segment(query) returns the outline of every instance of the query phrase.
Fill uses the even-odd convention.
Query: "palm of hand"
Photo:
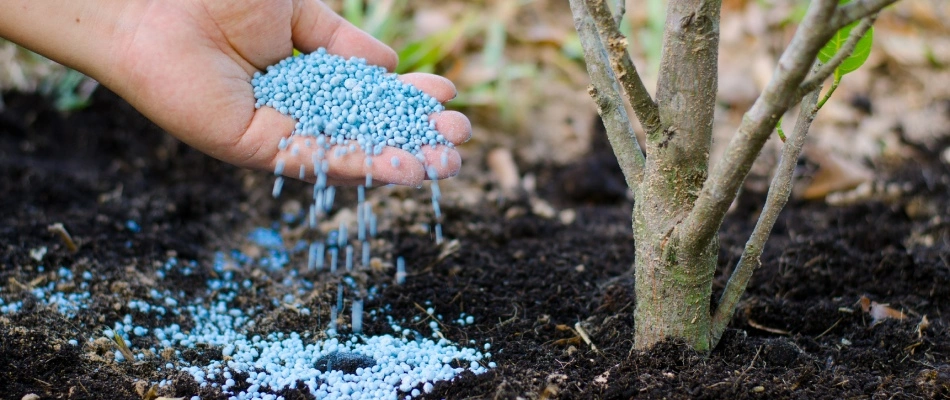
[[[290,55],[295,47],[307,53],[323,46],[336,55],[364,57],[370,63],[393,69],[397,61],[394,51],[346,22],[318,0],[247,0],[243,1],[166,0],[150,2],[146,12],[142,14],[128,42],[118,49],[119,66],[131,79],[110,85],[145,115],[183,141],[223,161],[256,169],[273,169],[279,157],[283,158],[289,174],[310,163],[311,155],[306,149],[297,156],[278,154],[278,142],[292,132],[295,120],[268,107],[255,110],[250,79],[253,73]],[[408,152],[387,147],[377,158],[384,160],[366,167],[365,155],[353,153],[338,157],[329,152],[329,183],[339,185],[361,184],[369,172],[377,182],[417,185],[426,177],[423,164]],[[437,128],[447,139],[458,144],[468,139],[472,128],[461,113],[446,111],[434,117]],[[399,78],[415,85],[443,103],[455,96],[455,90],[451,83],[443,78],[426,74],[408,74]],[[448,150],[448,163],[439,162],[444,149],[425,148],[426,164],[435,167],[440,178],[455,175],[461,159],[455,150]],[[394,157],[399,158],[398,168],[388,161]]]

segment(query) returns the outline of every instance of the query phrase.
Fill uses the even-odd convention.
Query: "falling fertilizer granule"
[[[269,253],[255,258],[238,251],[218,254],[205,289],[187,293],[153,289],[115,307],[122,312],[117,320],[103,321],[108,327],[101,335],[116,345],[112,361],[155,366],[158,391],[176,389],[184,371],[196,382],[198,395],[189,389],[191,400],[211,394],[232,399],[283,399],[280,393],[294,387],[320,399],[407,399],[432,391],[436,382],[450,380],[466,370],[478,374],[493,368],[487,343],[484,352],[449,342],[440,331],[443,317],[430,307],[425,311],[431,319],[427,334],[416,321],[395,320],[387,314],[391,306],[377,303],[378,287],[363,288],[351,275],[367,270],[371,261],[370,243],[377,233],[377,217],[366,197],[374,179],[369,171],[357,189],[355,228],[343,221],[330,232],[320,232],[320,224],[331,210],[337,189],[328,182],[329,158],[362,153],[367,167],[389,147],[408,152],[422,163],[431,184],[435,242],[442,242],[440,196],[435,165],[426,165],[425,145],[444,149],[439,161],[444,168],[452,143],[436,130],[430,116],[444,110],[439,101],[364,60],[330,55],[323,48],[311,54],[287,58],[251,79],[258,107],[271,107],[298,121],[291,137],[280,140],[273,195],[280,196],[284,175],[314,182],[312,202],[300,215],[312,233],[310,240],[288,247],[275,229],[257,228],[248,238]],[[69,317],[88,309],[93,277],[88,271],[77,277],[64,266],[57,271],[58,280],[30,291],[40,305],[54,309]],[[320,285],[336,286],[336,302],[327,306],[330,318],[303,332],[259,331],[260,323],[268,314],[286,307],[305,319],[312,313],[302,299],[318,292]],[[235,276],[242,271],[253,271],[263,281],[276,281],[283,273],[283,281],[271,289],[283,292],[269,304],[246,305],[242,299],[257,298],[260,289],[252,280]],[[154,274],[159,281],[200,275],[201,265],[171,257]],[[364,335],[364,313],[369,322],[385,319],[392,334]],[[307,277],[326,277],[329,282],[305,279],[289,261],[296,253],[305,255]],[[7,301],[0,295],[0,315],[23,312],[23,300]],[[94,347],[103,337],[76,337],[68,341],[69,347]],[[399,171],[415,167],[393,155],[381,165]],[[397,264],[396,285],[406,281],[406,259],[393,254]],[[455,321],[460,327],[474,322],[474,317],[463,314]],[[197,351],[206,352],[207,357],[184,357]],[[345,321],[349,304],[349,325]]]
[[[372,156],[379,156],[385,147],[397,148],[408,152],[424,163],[423,146],[441,146],[444,150],[439,162],[447,164],[447,152],[454,145],[435,129],[435,122],[429,116],[445,109],[437,100],[411,85],[402,82],[383,68],[366,64],[365,59],[341,57],[329,54],[322,48],[312,53],[288,58],[268,68],[265,74],[256,73],[252,80],[257,107],[271,107],[297,121],[291,137],[299,140],[282,139],[278,146],[284,158],[277,161],[274,172],[276,177],[273,193],[276,198],[282,190],[284,175],[294,173],[285,170],[289,158],[302,157],[300,145],[307,146],[312,159],[292,163],[300,165],[297,177],[301,179],[314,178],[313,202],[309,208],[309,226],[315,229],[319,220],[332,209],[336,188],[328,184],[328,151],[338,156],[361,151],[368,167],[372,165]],[[342,225],[336,233],[337,243],[315,240],[310,246],[308,267],[322,270],[328,255],[330,268],[335,271],[339,259],[343,258],[347,272],[353,269],[355,248],[348,244],[347,226]],[[372,174],[367,172],[364,185],[357,187],[358,194],[356,238],[360,246],[360,263],[365,267],[370,259],[369,238],[376,234],[376,215],[365,201],[365,189],[373,184]],[[441,211],[439,205],[440,194],[438,183],[432,182],[432,202],[435,225],[433,229],[436,242],[442,243]],[[429,179],[436,179],[435,166],[424,165]],[[393,156],[390,161],[392,168],[400,169],[399,157]]]

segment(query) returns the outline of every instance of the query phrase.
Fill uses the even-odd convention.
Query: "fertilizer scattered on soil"
[[[104,338],[120,336],[129,345],[135,360],[127,360],[122,351],[114,350],[115,362],[134,362],[145,361],[173,349],[175,356],[158,369],[170,378],[153,383],[161,387],[173,384],[171,378],[176,371],[188,372],[201,388],[215,388],[234,399],[283,399],[275,393],[285,389],[305,387],[317,399],[384,399],[411,398],[432,391],[434,382],[452,379],[464,370],[479,375],[495,364],[481,362],[489,356],[487,344],[483,351],[457,346],[441,336],[440,323],[430,322],[431,337],[424,337],[417,330],[404,328],[406,321],[397,321],[385,314],[385,310],[370,309],[369,319],[384,318],[394,334],[361,336],[364,315],[362,297],[351,302],[351,334],[343,338],[336,318],[343,309],[343,282],[338,286],[338,296],[325,337],[312,337],[310,333],[275,332],[264,335],[248,333],[258,324],[262,309],[260,305],[247,309],[241,308],[237,299],[239,295],[249,295],[257,289],[247,281],[239,282],[227,266],[229,262],[255,262],[261,265],[284,265],[289,257],[279,234],[272,229],[258,228],[249,233],[249,239],[270,252],[257,261],[237,251],[229,255],[218,253],[213,269],[217,278],[207,280],[207,290],[194,301],[185,301],[184,294],[151,289],[146,298],[133,298],[125,304],[131,312],[102,332]],[[57,270],[58,279],[30,291],[39,303],[70,317],[87,306],[90,275],[75,276],[68,267]],[[193,274],[198,264],[170,257],[159,270],[159,279],[170,273]],[[184,351],[210,348],[219,349],[221,356],[189,361],[182,357]],[[21,312],[23,301],[5,303],[0,297],[0,312],[7,314]],[[301,314],[308,315],[312,312],[289,294],[283,299],[283,304],[292,304]],[[178,323],[160,324],[182,317],[191,322],[189,329]],[[473,322],[473,316],[460,316],[456,323],[461,326]],[[61,293],[57,287],[77,287],[73,293]],[[75,338],[68,341],[71,346],[82,345]],[[159,326],[146,327],[155,323],[144,320],[159,321]],[[435,310],[430,307],[426,312],[434,316]],[[371,301],[376,290],[368,290]],[[313,287],[313,282],[303,282],[304,286]]]

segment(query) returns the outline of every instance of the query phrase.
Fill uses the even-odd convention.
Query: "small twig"
[[[58,235],[71,253],[76,253],[79,247],[77,243],[73,240],[71,236],[65,228],[62,223],[55,223],[48,226],[47,231]]]
[[[787,138],[782,127],[783,118],[780,118],[776,127],[776,130],[779,137],[782,142],[785,143],[787,139]]]
[[[840,84],[841,78],[840,76],[836,76],[832,83],[831,87],[829,89],[819,102],[817,103],[816,107],[816,111],[821,109],[834,93]]]
[[[514,322],[518,319],[518,309],[517,305],[514,305],[514,311],[512,317],[507,320],[501,321],[494,327],[499,327],[507,325]]]
[[[591,340],[586,330],[582,327],[580,322],[575,322],[574,329],[585,343],[595,352],[599,353],[599,351],[595,344]]]
[[[821,338],[835,328],[843,319],[844,318],[839,318],[833,325],[828,328],[823,332],[815,337],[815,339]]]
[[[23,284],[13,277],[9,277],[11,278],[8,278],[8,283],[17,288],[18,290],[23,291],[30,291],[32,288],[29,286]]]
[[[626,0],[615,0],[614,2],[613,15],[615,23],[618,27],[621,26],[624,17],[626,12]]]
[[[437,318],[427,311],[427,310],[417,303],[414,302],[415,307],[419,309],[421,311],[428,316],[428,319],[432,319],[434,321],[443,329],[445,329],[445,325]]]
[[[844,27],[853,22],[869,16],[878,12],[885,7],[897,2],[899,0],[855,0],[838,8],[826,29],[832,29],[832,31],[836,31]]]
[[[764,346],[759,346],[755,354],[748,367],[744,369],[740,375],[736,379],[733,383],[734,388],[738,386],[745,378],[746,374],[754,367],[754,364],[757,360]]]
[[[787,202],[792,190],[795,169],[809,130],[817,112],[816,104],[819,94],[820,88],[808,94],[802,101],[798,119],[789,140],[784,143],[782,156],[776,170],[768,192],[766,202],[740,259],[723,292],[718,306],[713,315],[711,325],[711,334],[712,348],[717,344],[733,315],[739,300],[745,291],[753,273],[761,264],[760,257],[773,227],[781,211]]]
[[[628,98],[634,111],[648,134],[657,131],[660,126],[659,108],[647,90],[627,50],[627,38],[620,33],[618,25],[607,6],[605,0],[586,0],[587,8],[596,26],[601,40],[609,56],[610,65]]]
[[[802,97],[808,93],[820,87],[827,78],[831,76],[844,60],[851,56],[859,41],[873,25],[877,17],[877,13],[862,20],[861,23],[852,29],[847,40],[833,57],[824,65],[815,72],[811,74],[799,87],[798,92]]]
[[[633,130],[617,85],[617,80],[609,64],[605,48],[599,37],[592,19],[589,15],[583,0],[570,0],[574,23],[582,45],[588,72],[592,82],[589,92],[597,104],[599,113],[604,123],[610,143],[619,162],[629,188],[636,191],[643,178],[645,166],[645,158]]]
[[[780,335],[787,336],[791,335],[791,332],[785,330],[774,328],[768,327],[760,324],[750,319],[747,321],[748,325],[756,329],[767,332]]]

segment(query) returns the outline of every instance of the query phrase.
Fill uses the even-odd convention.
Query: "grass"
[[[88,106],[90,97],[98,83],[75,70],[70,69],[7,41],[0,39],[0,92],[11,90],[29,93],[39,93],[53,98],[56,108],[61,111],[69,111],[81,109]]]
[[[496,2],[458,2],[434,5],[424,11],[419,4],[404,0],[341,0],[332,5],[346,19],[394,48],[399,56],[400,62],[395,73],[422,72],[444,75],[456,82],[460,95],[446,106],[455,109],[481,108],[497,112],[502,122],[510,125],[525,108],[511,96],[514,82],[522,80],[533,80],[539,74],[534,62],[512,62],[508,57],[510,38],[508,28],[513,21],[513,17],[528,1]],[[420,21],[420,13],[436,14],[451,23],[420,36],[417,32],[426,30]],[[471,80],[473,75],[464,75],[471,69],[492,72]]]

